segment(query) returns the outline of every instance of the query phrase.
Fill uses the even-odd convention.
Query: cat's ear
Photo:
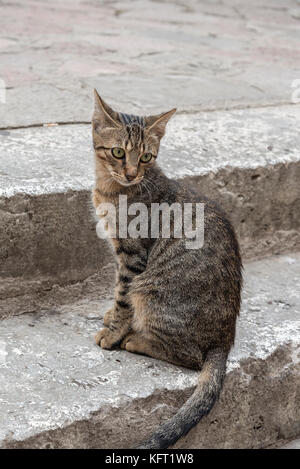
[[[160,139],[164,136],[166,126],[169,120],[176,111],[176,107],[174,109],[162,114],[154,116],[150,116],[145,118],[146,127],[147,131],[156,134]]]
[[[94,105],[93,124],[95,131],[99,126],[99,128],[112,127],[118,127],[122,124],[119,119],[118,113],[116,112],[109,106],[105,102],[99,95],[95,88],[94,90]]]

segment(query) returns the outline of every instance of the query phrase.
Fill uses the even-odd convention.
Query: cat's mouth
[[[112,172],[111,175],[112,178],[118,183],[123,186],[127,187],[132,186],[138,184],[143,180],[143,176],[137,178],[131,181],[129,181],[126,179],[122,177],[121,177],[117,174]]]

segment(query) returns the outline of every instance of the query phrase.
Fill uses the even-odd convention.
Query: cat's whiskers
[[[142,184],[142,185],[146,190],[149,195],[150,198],[151,196],[151,192],[148,186],[147,187],[147,182],[149,181],[145,180],[144,180]]]
[[[158,188],[156,184],[154,182],[147,179],[144,179],[145,187],[147,190],[150,196],[152,191],[153,193],[153,190],[157,190]]]
[[[155,189],[159,188],[157,186],[152,180],[146,179],[146,182]]]

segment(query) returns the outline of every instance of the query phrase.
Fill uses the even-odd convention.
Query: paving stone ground
[[[117,1],[72,0],[66,1],[18,0],[14,2],[1,2],[0,31],[0,77],[6,85],[6,105],[0,104],[0,127],[25,125],[48,122],[89,121],[92,106],[91,89],[96,86],[102,95],[114,104],[138,112],[166,109],[177,106],[180,111],[281,104],[292,102],[293,81],[300,78],[300,0],[249,1],[244,0],[168,1],[159,0]]]

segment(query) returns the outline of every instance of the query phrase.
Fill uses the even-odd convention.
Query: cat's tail
[[[142,449],[161,449],[166,448],[175,443],[181,437],[187,434],[191,428],[195,426],[200,421],[202,417],[208,414],[218,397],[221,391],[226,370],[226,364],[228,352],[219,348],[208,351],[203,367],[199,376],[197,387],[192,395],[173,417],[162,425],[146,440],[137,448]]]

